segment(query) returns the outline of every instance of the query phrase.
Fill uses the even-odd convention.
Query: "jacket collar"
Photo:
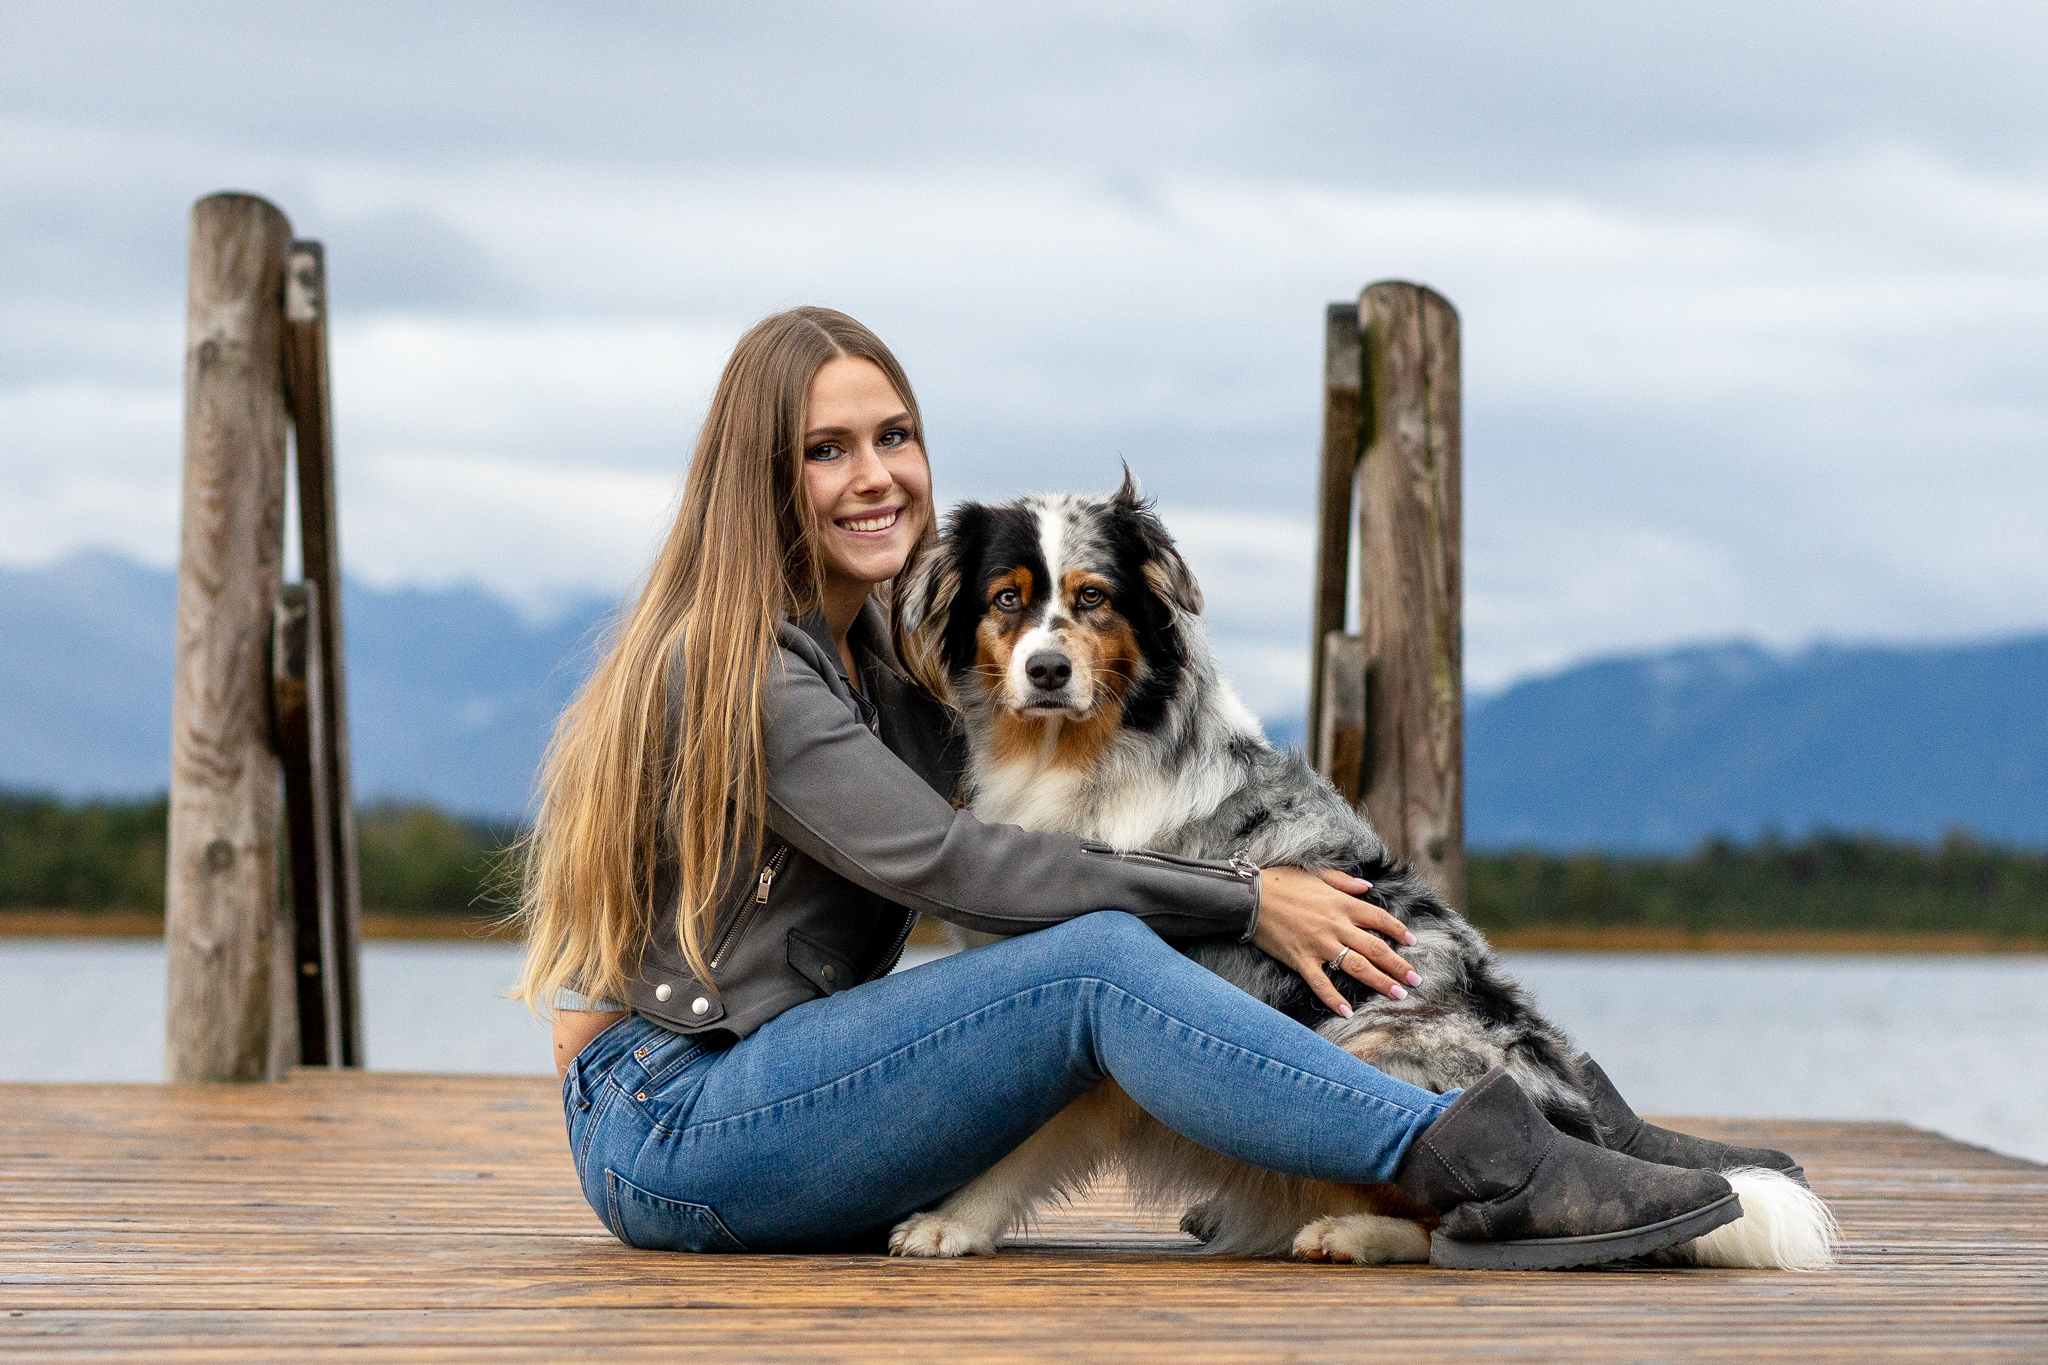
[[[849,641],[858,665],[878,664],[893,673],[899,672],[890,640],[888,615],[872,594],[863,604],[849,632]],[[821,609],[791,622],[817,645],[827,659],[838,663],[839,651]]]

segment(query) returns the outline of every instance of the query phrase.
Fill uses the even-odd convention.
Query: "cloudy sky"
[[[1253,3],[819,4],[0,4],[0,563],[37,564],[95,545],[166,565],[175,557],[185,212],[197,196],[230,186],[266,194],[330,251],[345,556],[372,582],[482,582],[538,613],[579,594],[621,591],[649,555],[724,351],[752,319],[802,301],[844,307],[892,342],[920,390],[942,496],[1108,486],[1128,458],[1189,548],[1244,692],[1269,717],[1301,709],[1323,305],[1382,277],[1428,281],[1460,306],[1466,334],[1467,681],[1482,688],[1587,655],[1685,640],[1944,639],[2048,627],[2048,109],[2040,94],[2048,12],[2029,4]]]

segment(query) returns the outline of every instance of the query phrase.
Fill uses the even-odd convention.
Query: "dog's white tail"
[[[1672,1263],[1715,1268],[1747,1268],[1817,1271],[1833,1267],[1840,1228],[1825,1202],[1806,1187],[1780,1172],[1747,1166],[1723,1172],[1742,1202],[1744,1216],[1666,1254]]]

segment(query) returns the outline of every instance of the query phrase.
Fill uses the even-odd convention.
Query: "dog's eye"
[[[1017,611],[1021,605],[1021,595],[1016,588],[1005,588],[997,593],[993,600],[996,607],[1001,611]]]
[[[1106,595],[1100,588],[1088,586],[1080,589],[1076,594],[1076,605],[1083,609],[1090,609],[1100,606],[1106,599]]]

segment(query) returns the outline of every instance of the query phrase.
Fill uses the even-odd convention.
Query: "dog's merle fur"
[[[1503,1065],[1561,1131],[1600,1142],[1568,1039],[1541,1016],[1481,935],[1423,879],[1390,857],[1384,842],[1300,753],[1277,751],[1220,675],[1200,616],[1201,594],[1168,533],[1128,477],[1110,497],[1050,496],[957,508],[901,600],[908,649],[927,676],[942,672],[969,735],[968,793],[978,817],[1071,832],[1124,849],[1348,872],[1373,882],[1371,898],[1408,926],[1417,942],[1401,950],[1422,978],[1399,1002],[1379,995],[1341,971],[1332,977],[1356,1012],[1347,1020],[1328,1010],[1293,970],[1231,935],[1181,945],[1194,960],[1387,1073],[1437,1092],[1465,1086]],[[1339,1187],[1257,1172],[1178,1138],[1109,1086],[1079,1103],[973,1186],[897,1229],[896,1249],[922,1255],[987,1249],[1042,1196],[1085,1182],[1098,1165],[1119,1160],[1145,1194],[1202,1200],[1184,1223],[1217,1250],[1319,1256],[1316,1228],[1363,1214],[1366,1245],[1325,1247],[1330,1259],[1411,1259],[1412,1239],[1387,1250],[1386,1217],[1430,1221],[1387,1187]],[[1050,692],[1025,678],[1025,651],[1064,651],[1076,677]],[[1001,612],[994,594],[1022,583],[1021,610]],[[1076,583],[1091,583],[1103,599],[1085,611],[1072,595]]]

